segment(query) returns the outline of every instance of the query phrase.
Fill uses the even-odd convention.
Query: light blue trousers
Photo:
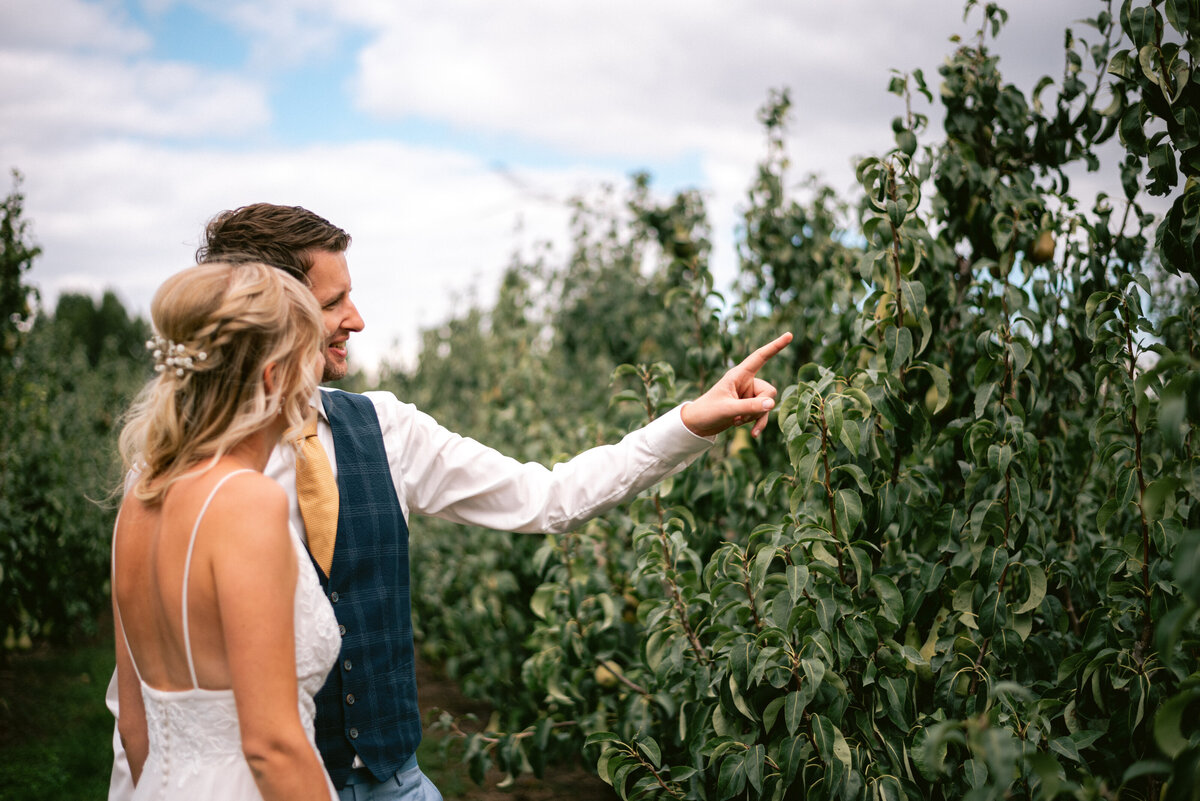
[[[340,801],[442,801],[442,795],[420,769],[415,756],[392,776],[381,782],[375,780],[367,769],[355,769],[345,785],[339,792]]]

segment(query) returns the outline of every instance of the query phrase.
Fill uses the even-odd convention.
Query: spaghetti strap
[[[193,660],[188,621],[188,605],[187,601],[190,572],[190,567],[194,546],[200,523],[210,504],[217,492],[228,479],[237,474],[256,471],[249,468],[245,468],[232,471],[221,478],[213,488],[202,506],[194,524],[189,542],[184,568],[182,598],[182,631],[188,667],[194,690],[199,688]]]
[[[141,684],[141,675],[132,651],[123,623],[116,591],[116,540],[120,517],[120,510],[119,508],[114,524],[110,560],[110,583],[116,619],[121,631],[125,646],[139,684]]]

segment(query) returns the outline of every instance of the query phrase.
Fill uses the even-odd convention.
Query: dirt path
[[[433,764],[440,757],[435,734],[429,732],[427,727],[425,738],[420,754],[422,768],[438,786],[447,801],[549,801],[566,798],[576,801],[616,801],[617,795],[605,782],[578,766],[547,767],[544,778],[540,780],[530,775],[519,777],[511,787],[502,790],[497,786],[504,777],[497,770],[488,775],[483,787],[476,785],[467,774],[465,766],[452,758],[443,764]],[[417,677],[423,718],[428,722],[433,710],[445,710],[458,717],[472,712],[481,720],[487,720],[491,712],[487,705],[465,698],[454,682],[439,676],[428,665],[418,662]]]

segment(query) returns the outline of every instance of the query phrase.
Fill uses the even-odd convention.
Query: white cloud
[[[91,3],[82,0],[0,0],[0,17],[4,23],[0,28],[0,47],[5,49],[16,46],[31,50],[59,50],[76,49],[129,54],[141,52],[149,48],[152,42],[146,33],[129,25],[113,2]]]
[[[414,351],[418,327],[439,323],[451,307],[450,296],[472,290],[487,300],[512,250],[540,239],[566,239],[568,212],[559,201],[608,181],[622,186],[624,169],[684,162],[700,164],[694,183],[705,192],[713,224],[718,290],[734,275],[733,230],[764,141],[755,114],[771,88],[790,86],[795,112],[788,142],[795,180],[817,170],[842,194],[853,185],[853,158],[890,147],[890,118],[903,112],[903,102],[885,92],[889,68],[922,68],[935,92],[949,34],[979,23],[961,23],[961,0],[724,3],[714,0],[548,4],[531,0],[411,0],[140,0],[152,14],[184,1],[229,24],[251,43],[250,63],[219,71],[152,58],[148,34],[132,26],[115,0],[0,0],[0,11],[16,20],[0,37],[0,167],[16,166],[26,173],[27,213],[46,252],[31,276],[50,300],[62,289],[113,286],[140,313],[164,275],[191,262],[204,221],[221,209],[261,200],[306,206],[348,229],[356,240],[350,254],[358,301],[368,325],[353,354],[365,365],[385,353],[398,337],[404,354]],[[608,168],[549,169],[515,164],[516,181],[490,167],[496,155],[382,141],[333,141],[321,147],[263,147],[271,138],[268,87],[286,78],[287,67],[346,45],[348,32],[365,32],[368,43],[358,56],[357,101],[379,118],[417,120],[459,129],[483,140],[505,138],[586,166],[602,156]],[[1020,3],[999,42],[1004,75],[1027,89],[1039,74],[1061,74],[1062,28],[1069,19],[1095,11],[1093,0],[1057,0],[1052,4]],[[313,114],[312,139],[327,137],[320,114]]]
[[[432,119],[464,130],[504,134],[560,152],[625,159],[635,166],[697,153],[705,164],[738,165],[744,178],[736,189],[717,172],[705,172],[701,185],[712,190],[714,203],[726,205],[742,195],[762,149],[762,133],[755,116],[772,88],[790,87],[794,114],[788,142],[796,176],[818,171],[841,192],[853,186],[853,161],[891,147],[890,120],[904,112],[903,100],[885,92],[891,69],[922,69],[935,94],[939,83],[937,68],[953,47],[948,38],[956,33],[972,39],[981,19],[978,10],[964,23],[961,0],[896,0],[884,6],[868,0],[815,3],[773,0],[751,4],[673,0],[650,3],[622,0],[591,4],[548,4],[535,0],[510,0],[502,4],[458,0],[397,4],[368,0],[346,0],[342,12],[370,22],[377,33],[361,53],[356,100],[371,113],[392,119]],[[1063,26],[1073,19],[1095,11],[1090,0],[1065,0],[1044,8],[1028,3],[1015,8],[997,46],[1007,75],[1028,87],[1040,74],[1061,74]],[[937,118],[941,110],[918,102],[918,110]]]
[[[47,148],[57,143],[87,141],[97,137],[165,138],[172,139],[230,138],[263,127],[271,118],[264,90],[237,77],[208,74],[192,66],[143,60],[130,62],[98,55],[84,55],[0,49],[0,74],[7,77],[0,85],[0,138]]]
[[[26,212],[45,252],[30,276],[51,304],[62,290],[96,291],[100,283],[116,286],[125,302],[144,315],[154,290],[168,274],[191,263],[204,223],[219,210],[259,201],[305,205],[349,230],[355,241],[349,253],[357,301],[369,331],[351,341],[357,364],[373,364],[399,340],[397,355],[407,359],[415,352],[418,328],[439,323],[448,309],[450,295],[478,287],[480,299],[490,299],[509,254],[519,245],[561,236],[567,228],[568,209],[528,199],[478,158],[381,142],[333,148],[317,147],[234,154],[220,150],[183,150],[130,143],[107,143],[49,155],[16,151],[26,176]],[[600,175],[579,173],[531,174],[529,179],[561,196],[599,181]],[[518,218],[523,225],[520,236],[513,232]]]
[[[959,0],[898,0],[885,6],[866,0],[844,0],[834,3],[800,3],[789,0],[743,4],[673,0],[650,3],[622,0],[588,4],[548,4],[535,0],[481,3],[470,0],[430,0],[420,3],[360,5],[362,17],[371,16],[377,33],[362,53],[357,97],[363,108],[384,117],[437,119],[462,128],[510,134],[567,151],[606,156],[667,157],[686,151],[740,150],[755,133],[754,114],[772,87],[791,86],[804,129],[846,119],[882,118],[885,123],[903,107],[884,93],[889,69],[924,68],[936,87],[936,67],[950,47],[948,36],[973,30],[961,21]],[[1031,52],[1025,44],[1047,12],[1026,7],[1013,12],[1014,48],[1033,58],[1054,74],[1061,70],[1060,48]],[[1061,24],[1083,0],[1057,5],[1051,43],[1061,43]]]

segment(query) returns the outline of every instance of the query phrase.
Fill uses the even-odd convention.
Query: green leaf
[[[722,761],[718,777],[718,801],[723,801],[741,793],[745,786],[746,782],[745,753],[731,753]]]
[[[1175,477],[1165,477],[1152,482],[1147,488],[1143,498],[1143,509],[1149,522],[1155,522],[1162,519],[1163,509],[1173,507],[1175,492],[1180,482]]]
[[[962,737],[951,722],[939,722],[932,726],[919,729],[914,739],[914,748],[911,755],[914,763],[922,776],[931,781],[935,780],[946,773],[945,763],[948,752],[948,742],[961,741]]]
[[[997,382],[987,382],[978,388],[975,395],[974,406],[974,414],[976,419],[982,418],[987,405],[991,397],[997,386]]]
[[[950,391],[950,380],[949,373],[941,367],[928,362],[927,367],[934,384],[938,399],[936,406],[934,410],[934,414],[940,414],[947,406],[952,398]]]
[[[1030,595],[1022,604],[1015,609],[1014,613],[1019,615],[1034,611],[1041,603],[1047,592],[1047,580],[1045,571],[1041,566],[1022,563],[1021,566],[1027,575],[1030,585]]]
[[[806,736],[801,735],[785,738],[781,744],[777,760],[784,778],[784,784],[790,785],[795,779],[811,752],[811,747]]]
[[[1085,309],[1085,316],[1090,319],[1093,318],[1099,305],[1111,297],[1113,293],[1106,291],[1098,291],[1091,294],[1086,302]]]
[[[838,529],[845,541],[849,540],[851,534],[861,521],[862,517],[862,504],[857,491],[846,489],[841,489],[834,494],[834,506],[838,521]]]
[[[1031,352],[1027,345],[1019,340],[1015,339],[1009,344],[1013,355],[1013,372],[1017,374],[1023,372],[1030,362],[1031,356]]]
[[[1138,62],[1143,74],[1153,83],[1158,86],[1162,85],[1162,77],[1157,71],[1158,61],[1157,57],[1158,49],[1154,44],[1147,44],[1139,49],[1138,56]]]
[[[729,649],[729,661],[731,669],[731,680],[735,679],[740,682],[745,682],[748,678],[755,648],[754,641],[750,636],[740,636]]]
[[[798,731],[803,719],[803,714],[806,704],[804,694],[798,691],[794,691],[787,694],[784,709],[784,716],[785,724],[789,733],[794,735]]]
[[[530,608],[538,618],[544,620],[548,619],[556,597],[558,589],[558,585],[550,583],[544,583],[535,590],[530,602]]]
[[[1154,735],[1159,748],[1172,759],[1178,757],[1189,745],[1189,740],[1198,732],[1194,716],[1189,717],[1190,734],[1183,731],[1184,714],[1192,704],[1200,701],[1200,686],[1194,686],[1168,699],[1160,708],[1154,719]]]
[[[1171,763],[1161,760],[1144,759],[1134,763],[1127,768],[1121,777],[1122,782],[1127,784],[1145,776],[1169,776],[1172,771]]]
[[[986,636],[994,636],[1007,624],[1007,607],[1004,599],[997,587],[990,587],[988,592],[980,606],[979,619],[980,631]]]
[[[601,593],[594,596],[600,605],[603,613],[603,618],[597,631],[603,631],[612,628],[618,618],[615,601],[609,593]]]
[[[851,758],[849,746],[841,730],[827,718],[818,714],[813,714],[810,719],[811,731],[817,746],[817,752],[826,764],[840,763],[843,768],[847,770],[851,767]]]
[[[662,759],[661,750],[657,742],[651,737],[645,737],[637,741],[637,748],[645,755],[649,762],[657,767],[661,764]]]
[[[1063,756],[1077,763],[1083,763],[1084,761],[1078,750],[1075,741],[1069,736],[1064,736],[1050,740],[1049,745],[1050,749]]]
[[[663,629],[652,632],[645,644],[646,664],[653,671],[658,672],[666,657],[670,652],[674,644],[671,632]]]
[[[756,595],[762,591],[768,573],[776,555],[774,549],[768,548],[761,548],[752,559],[750,569],[750,583],[752,592]]]
[[[612,751],[602,751],[597,760],[596,769],[597,776],[611,786],[613,785],[613,778],[610,769],[614,760],[620,760],[621,756],[618,752]],[[472,778],[478,785],[482,786],[487,771],[482,771],[476,779],[474,762],[472,760],[470,773]]]
[[[880,600],[880,612],[884,618],[898,627],[902,619],[904,607],[903,598],[894,580],[890,576],[876,574],[871,577],[871,587]]]
[[[994,547],[984,547],[980,554],[979,573],[975,576],[980,579],[987,585],[993,585],[998,584],[1009,563],[1009,554],[1005,549]]]
[[[747,719],[756,723],[759,723],[759,717],[755,710],[751,708],[750,704],[746,696],[742,692],[735,676],[729,675],[728,684],[730,695],[736,709]]]
[[[747,778],[751,786],[758,794],[762,793],[763,784],[762,780],[766,754],[765,747],[761,744],[756,744],[750,748],[745,757],[745,762]]]
[[[1133,68],[1128,49],[1116,52],[1109,62],[1107,70],[1110,74],[1114,75],[1120,78],[1128,79],[1133,76]]]
[[[904,303],[906,314],[912,314],[915,318],[920,316],[926,304],[926,291],[924,285],[919,281],[911,281],[905,280],[900,283],[902,299]]]
[[[809,570],[806,565],[787,565],[786,573],[789,595],[792,605],[797,604],[803,596],[804,592],[809,580]]]
[[[847,636],[851,641],[861,657],[869,657],[874,653],[877,641],[874,629],[865,622],[857,617],[846,617],[841,621]]]
[[[912,334],[911,330],[906,327],[901,327],[895,330],[895,349],[892,355],[891,369],[898,373],[908,362],[912,357],[914,353],[914,348]]]
[[[973,789],[976,789],[984,786],[986,782],[988,773],[986,763],[979,759],[972,758],[964,761],[962,769],[967,785]]]
[[[973,581],[966,581],[956,589],[952,601],[953,609],[959,613],[960,622],[969,629],[977,629],[976,615],[973,608],[974,592],[978,585]]]
[[[853,463],[847,463],[836,466],[831,472],[835,475],[842,473],[847,473],[852,477],[860,491],[867,496],[871,495],[872,491],[866,475],[862,468]]]
[[[1101,534],[1107,533],[1107,527],[1109,522],[1112,517],[1121,506],[1120,500],[1114,497],[1107,500],[1098,511],[1096,521],[1097,528]]]
[[[823,681],[826,671],[825,663],[815,658],[805,658],[800,661],[805,676],[801,692],[809,699],[813,698]]]
[[[787,696],[778,696],[769,702],[763,710],[762,717],[762,724],[764,731],[770,731],[774,726],[785,704]]]
[[[619,742],[621,737],[617,734],[609,731],[600,731],[589,734],[585,741],[585,746],[609,742]]]
[[[1063,768],[1056,758],[1051,754],[1043,752],[1038,752],[1029,755],[1028,760],[1033,772],[1041,783],[1042,797],[1049,799],[1057,797],[1058,790],[1062,785]]]
[[[725,712],[722,706],[719,704],[713,708],[712,717],[712,727],[715,733],[720,736],[733,736],[740,732],[740,722],[729,717]]]

